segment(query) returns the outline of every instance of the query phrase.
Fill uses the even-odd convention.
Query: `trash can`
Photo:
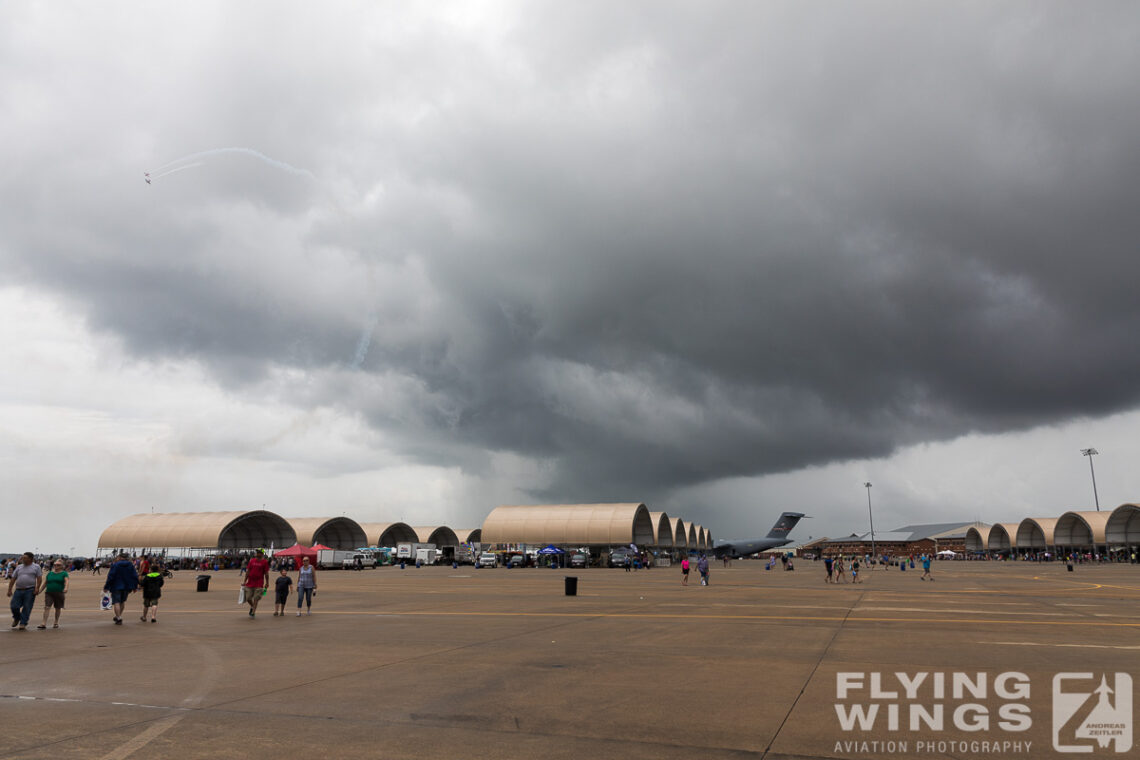
[[[1070,572],[1074,572],[1074,568],[1072,563],[1071,562],[1067,564],[1067,571]]]
[[[197,583],[197,587],[196,588],[197,592],[207,592],[211,575],[198,575],[196,579]]]
[[[565,576],[565,596],[576,596],[577,592],[578,578],[575,576]]]
[[[900,565],[900,571],[904,572],[907,568],[906,562],[900,562],[899,567]]]

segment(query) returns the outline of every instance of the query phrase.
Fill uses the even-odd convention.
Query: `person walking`
[[[860,563],[859,555],[855,555],[852,560],[851,566],[852,580],[852,584],[863,582],[859,577]]]
[[[113,624],[122,625],[122,617],[127,597],[139,587],[139,579],[134,565],[126,552],[121,552],[118,560],[111,565],[106,576],[103,590],[110,592],[113,612]]]
[[[835,577],[835,583],[846,582],[843,556],[841,555],[836,558],[834,565]]]
[[[35,563],[33,552],[25,552],[14,569],[9,570],[8,596],[12,600],[10,604],[13,620],[11,627],[25,631],[37,596],[42,591],[44,583],[42,567]]]
[[[243,585],[245,592],[245,600],[250,608],[248,614],[250,618],[254,618],[261,598],[267,591],[269,579],[269,564],[263,549],[258,549],[254,557],[250,558],[245,568],[245,578]]]
[[[315,577],[315,569],[312,565],[309,556],[304,556],[298,573],[297,590],[297,616],[301,616],[302,602],[306,604],[306,613],[311,615],[312,597],[315,593],[317,588]]]
[[[141,585],[143,593],[143,610],[140,620],[145,623],[150,612],[150,623],[157,623],[157,608],[161,594],[161,590],[164,584],[164,573],[161,564],[155,564],[149,568],[149,572],[145,574],[141,580]]]
[[[707,558],[704,554],[701,554],[698,560],[698,570],[701,576],[701,585],[705,586],[709,586],[709,564]]]
[[[829,556],[824,558],[825,572],[825,583],[833,583],[833,559]]]
[[[275,601],[274,616],[285,616],[285,608],[293,581],[289,574],[283,562],[279,571],[279,575],[275,581]]]
[[[933,583],[934,579],[930,572],[931,560],[929,555],[923,555],[921,559],[924,572],[920,579],[925,581],[928,577]]]
[[[690,564],[687,556],[682,559],[681,565],[682,579],[682,585],[687,587],[690,570]]]
[[[69,573],[65,568],[62,559],[56,559],[51,569],[45,577],[43,619],[41,624],[36,627],[40,630],[46,629],[50,611],[54,608],[55,612],[53,628],[58,629],[61,612],[65,605],[65,598],[69,584]]]

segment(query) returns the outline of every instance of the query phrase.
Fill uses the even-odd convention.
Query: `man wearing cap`
[[[245,599],[249,606],[249,617],[254,618],[259,601],[268,588],[269,563],[263,549],[258,549],[255,556],[249,560],[243,584],[245,591]]]

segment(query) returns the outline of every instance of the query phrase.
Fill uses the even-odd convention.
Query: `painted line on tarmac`
[[[682,619],[703,620],[811,621],[856,622],[882,622],[939,625],[950,623],[993,625],[1019,625],[1140,628],[1140,623],[1119,623],[1082,620],[1078,621],[1032,620],[957,618],[909,618],[830,616],[793,616],[714,614],[683,614]],[[433,611],[406,611],[392,614],[405,616],[436,617],[573,618],[590,618],[601,619],[614,618],[642,620],[653,619],[676,621],[678,614],[585,612],[581,613],[547,612]],[[322,615],[357,616],[374,616],[376,612],[350,611],[325,611]]]
[[[1054,612],[1028,612],[1001,610],[982,610],[939,608],[932,609],[926,608],[894,607],[860,607],[856,611],[899,612],[919,612],[981,614],[1004,614],[1070,617],[1068,613]]]
[[[14,699],[30,701],[37,701],[61,703],[106,704],[114,706],[123,706],[148,709],[155,709],[175,711],[189,711],[190,708],[170,706],[168,705],[155,705],[112,701],[108,703],[103,703],[93,702],[87,699],[46,697],[30,695],[16,695],[0,694],[0,699]]]
[[[979,641],[978,644],[987,644],[1017,646],[1065,647],[1068,648],[1088,648],[1109,649],[1132,650],[1140,650],[1140,645],[1108,645],[1086,644],[1058,643],[1026,642],[990,641]]]

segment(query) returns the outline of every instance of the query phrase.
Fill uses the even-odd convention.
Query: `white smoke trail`
[[[260,152],[249,148],[239,147],[229,147],[212,149],[191,154],[168,163],[153,170],[152,175],[161,176],[180,169],[186,162],[217,155],[231,153],[236,153],[251,156],[260,160],[269,165],[290,173],[315,179],[315,175],[305,169],[301,169],[284,162],[271,158]]]
[[[185,165],[179,166],[166,170],[156,174],[152,173],[151,178],[152,180],[156,180],[184,170],[202,166],[202,162],[196,162]]]
[[[369,322],[359,339],[353,361],[349,367],[355,370],[360,368],[367,354],[370,344],[373,332],[378,323],[378,316],[375,311],[369,313]]]

